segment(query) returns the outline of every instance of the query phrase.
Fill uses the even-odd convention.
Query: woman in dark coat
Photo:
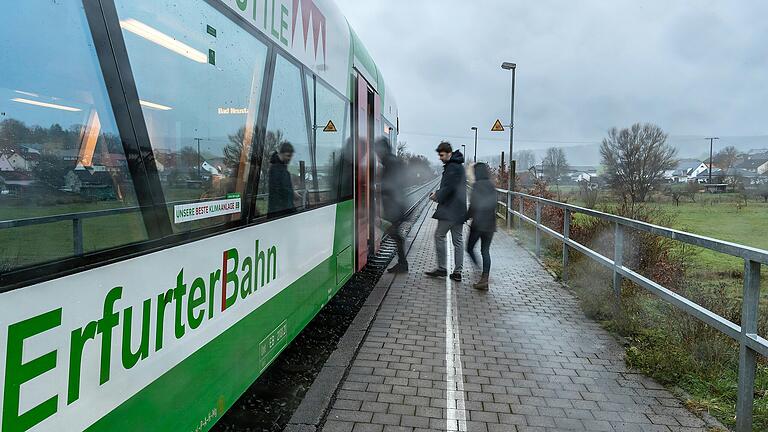
[[[489,286],[489,274],[491,262],[490,253],[490,247],[496,227],[496,193],[495,186],[492,182],[488,165],[479,162],[474,167],[475,182],[473,186],[470,201],[470,206],[467,212],[466,220],[472,220],[467,247],[468,254],[473,263],[477,266],[477,258],[473,250],[479,239],[481,243],[482,267],[482,277],[473,287],[477,289],[487,290]]]
[[[290,172],[287,170],[294,153],[294,148],[290,143],[285,142],[270,156],[270,165],[268,173],[268,214],[271,216],[277,216],[296,212],[296,208],[294,200],[294,190]]]

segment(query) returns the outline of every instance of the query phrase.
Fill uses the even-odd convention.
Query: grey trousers
[[[434,236],[436,249],[438,268],[442,270],[446,269],[447,254],[446,247],[446,236],[450,230],[454,251],[454,272],[461,272],[463,268],[463,255],[464,251],[463,242],[463,223],[459,223],[442,220],[439,220]]]

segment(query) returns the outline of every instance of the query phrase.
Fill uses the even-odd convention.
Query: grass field
[[[692,397],[685,402],[690,408],[708,412],[730,427],[734,425],[738,371],[738,345],[723,335],[677,310],[662,300],[642,290],[624,286],[621,313],[616,314],[609,273],[605,272],[603,279],[595,280],[594,273],[601,274],[602,268],[583,259],[571,271],[570,287],[576,292],[587,315],[601,321],[607,328],[624,336],[627,342],[626,359],[629,366],[654,378],[666,386],[683,388]],[[701,235],[757,248],[768,250],[768,204],[751,200],[744,206],[735,195],[708,195],[700,194],[695,202],[681,202],[678,207],[661,196],[655,196],[653,205],[672,217],[668,227]],[[679,288],[682,294],[736,323],[740,322],[744,263],[742,259],[704,249],[687,246],[685,252],[687,265],[684,277],[684,286]],[[760,358],[756,376],[753,431],[768,431],[768,359]],[[559,275],[561,270],[560,249],[555,242],[546,241],[551,247],[545,249],[544,262]],[[762,266],[762,288],[763,309],[768,305],[768,266]],[[516,233],[529,247],[533,247],[531,229]],[[606,195],[600,197],[600,207],[612,208],[616,202]],[[584,205],[574,193],[562,198],[575,205]],[[764,310],[760,333],[764,338],[766,326]],[[574,217],[574,224],[582,223],[585,217]],[[681,252],[683,243],[675,242],[677,251]]]
[[[768,250],[768,203],[750,200],[745,207],[736,194],[707,195],[699,194],[696,202],[682,201],[677,207],[668,197],[657,195],[648,205],[661,208],[673,218],[669,227],[683,231],[756,248]],[[690,277],[714,277],[717,281],[729,279],[727,275],[739,274],[743,271],[744,263],[742,259],[696,247],[686,246],[689,253],[693,254],[690,270]],[[611,207],[616,200],[603,192],[599,200],[599,205]],[[576,192],[563,197],[571,204],[583,206],[584,202],[579,198]],[[766,286],[768,278],[768,266],[763,266],[763,285]],[[763,296],[768,296],[764,291]]]
[[[0,229],[0,269],[23,267],[69,257],[74,254],[73,227],[72,220],[15,228]],[[136,203],[125,203],[119,200],[87,202],[74,195],[53,194],[49,196],[37,195],[31,196],[27,199],[5,198],[0,201],[0,221],[26,219],[47,216],[91,212],[131,207],[135,207]],[[147,235],[140,212],[93,218],[83,220],[83,248],[85,253],[108,249],[147,240]],[[203,189],[169,188],[164,190],[167,201],[190,201],[199,199],[204,193]],[[184,232],[223,223],[223,219],[202,220],[173,226],[175,232]],[[173,217],[170,206],[168,216]]]
[[[768,250],[768,204],[752,202],[739,210],[734,202],[706,204],[686,203],[677,206],[665,203],[656,204],[673,215],[675,220],[673,228],[718,239],[758,248]],[[697,253],[696,263],[702,268],[723,270],[738,269],[743,268],[743,260],[706,250],[702,250]]]
[[[6,229],[0,230],[0,256],[2,260],[0,267],[16,268],[73,256],[73,225],[71,221],[65,221],[48,224]],[[146,236],[141,216],[138,212],[134,214],[125,214],[83,220],[83,248],[86,253],[115,247],[144,240]],[[115,209],[123,207],[120,202],[107,202],[81,203],[46,206],[20,206],[0,205],[0,220],[13,220],[53,215]]]

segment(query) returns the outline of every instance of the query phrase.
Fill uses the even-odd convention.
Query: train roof
[[[352,72],[355,68],[380,95],[382,100],[382,113],[387,120],[394,124],[397,119],[397,108],[393,97],[389,93],[380,70],[366,48],[333,0],[279,0],[280,4],[273,8],[264,6],[268,2],[225,0],[220,1],[248,22],[279,47],[313,71],[318,76],[350,99],[353,94]]]

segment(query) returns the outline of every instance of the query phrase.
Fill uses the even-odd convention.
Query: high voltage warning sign
[[[337,129],[335,125],[330,119],[328,123],[323,130],[323,132],[337,132]]]
[[[496,132],[501,132],[505,131],[505,129],[500,120],[498,119],[497,119],[492,128],[491,131]]]

